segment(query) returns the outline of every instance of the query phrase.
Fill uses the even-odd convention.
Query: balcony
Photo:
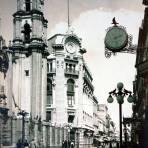
[[[52,76],[52,75],[56,74],[56,69],[49,69],[47,72],[48,76]]]
[[[77,77],[78,79],[79,73],[79,72],[75,70],[69,69],[65,69],[65,76],[70,76]]]
[[[46,104],[46,111],[51,111],[55,110],[55,106],[52,104]]]
[[[91,81],[86,74],[84,74],[84,78],[83,76],[85,82],[89,85],[92,91],[94,91],[94,87]]]

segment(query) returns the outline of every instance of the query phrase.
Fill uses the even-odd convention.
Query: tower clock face
[[[65,47],[67,51],[68,52],[72,54],[73,53],[75,53],[78,48],[78,45],[75,43],[71,41],[70,41],[66,43],[65,46]]]
[[[127,45],[128,41],[128,36],[125,30],[124,29],[117,26],[115,26],[111,28],[107,33],[105,37],[105,47],[110,50],[114,52],[118,52],[120,51]]]

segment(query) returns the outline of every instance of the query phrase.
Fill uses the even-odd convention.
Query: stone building
[[[144,19],[143,19],[141,27],[139,29],[139,37],[137,51],[136,64],[137,74],[136,79],[134,83],[134,92],[136,96],[136,100],[134,105],[133,106],[133,113],[132,132],[132,138],[133,142],[139,144],[141,148],[146,148],[148,147],[148,143],[147,139],[148,135],[148,36],[147,32],[148,28],[148,2],[147,0],[143,0],[143,4],[145,4],[146,5],[144,15]]]
[[[98,105],[98,109],[99,125],[99,140],[102,142],[104,142],[104,140],[107,142],[115,140],[115,131],[116,133],[115,125],[110,116],[108,112],[108,109],[106,104],[100,104]]]
[[[46,112],[45,110],[47,94],[47,57],[48,55],[46,42],[47,42],[46,32],[47,28],[47,21],[44,17],[43,12],[44,0],[17,0],[17,11],[13,15],[13,28],[14,26],[13,35],[13,42],[5,51],[8,58],[8,66],[6,65],[8,67],[6,72],[3,72],[1,76],[5,77],[4,84],[5,84],[4,91],[6,95],[7,99],[7,106],[9,110],[8,115],[8,120],[3,129],[2,134],[3,140],[1,140],[1,144],[6,147],[11,146],[15,147],[18,140],[21,139],[23,143],[25,138],[30,142],[33,137],[37,143],[39,139],[43,139],[43,143],[46,144],[46,137],[45,133],[46,123],[44,125],[43,121],[46,121]],[[38,129],[42,126],[42,131]],[[39,123],[42,121],[42,124]]]
[[[69,138],[77,144],[79,143],[79,147],[89,147],[93,142],[93,136],[94,128],[98,126],[94,121],[94,114],[96,113],[98,102],[94,96],[93,91],[94,91],[94,87],[92,83],[93,78],[83,58],[83,54],[87,51],[81,47],[81,39],[73,33],[68,33],[66,34],[57,34],[52,37],[48,40],[48,47],[50,54],[47,59],[48,60],[47,69],[48,76],[47,77],[47,94],[46,117],[48,121],[49,119],[51,123],[61,124],[63,126],[69,126]]]

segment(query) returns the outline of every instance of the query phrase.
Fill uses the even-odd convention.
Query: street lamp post
[[[134,99],[132,95],[132,92],[125,89],[124,90],[124,86],[123,83],[119,82],[117,85],[117,91],[116,89],[110,92],[109,91],[109,96],[107,100],[109,102],[107,103],[112,103],[113,101],[113,96],[115,96],[119,105],[119,121],[120,135],[120,148],[122,147],[122,105],[124,102],[124,97],[128,95],[128,99],[127,99],[129,103],[135,102],[134,101]]]

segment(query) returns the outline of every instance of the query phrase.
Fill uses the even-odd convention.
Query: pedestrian
[[[71,148],[74,148],[74,142],[72,140],[71,144]]]
[[[68,143],[66,139],[64,142],[64,148],[68,148]]]
[[[119,143],[117,141],[117,148],[119,148]]]
[[[24,148],[29,148],[29,144],[26,139],[24,143]]]
[[[112,148],[112,145],[110,141],[109,148]]]
[[[42,138],[40,141],[40,144],[41,148],[44,148],[44,143]]]
[[[68,140],[68,148],[70,148],[71,144],[71,142],[72,141]]]
[[[17,143],[17,148],[23,148],[20,138]]]
[[[34,139],[33,138],[30,144],[30,148],[37,148],[36,144]]]
[[[62,148],[66,148],[64,146],[64,139],[62,142]]]

